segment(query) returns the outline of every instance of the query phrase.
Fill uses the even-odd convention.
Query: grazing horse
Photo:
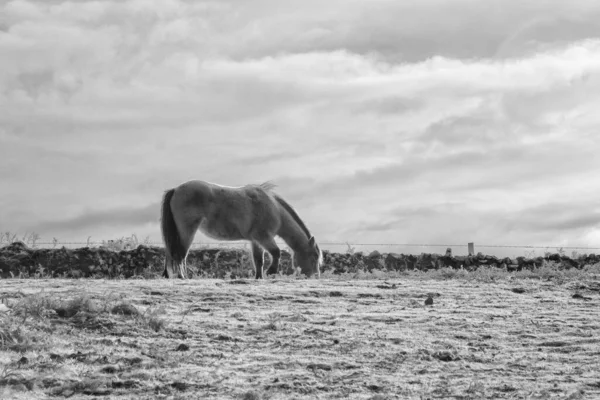
[[[186,279],[186,259],[197,229],[213,239],[230,241],[237,240],[247,240],[251,242],[252,255],[256,279],[263,278],[264,249],[270,253],[272,261],[268,267],[267,274],[277,274],[281,252],[274,239],[276,235],[281,237],[294,252],[294,265],[300,267],[305,276],[320,275],[320,266],[322,262],[322,253],[314,238],[296,212],[287,202],[273,191],[274,185],[268,182],[259,185],[253,184],[240,187],[229,187],[198,180],[192,180],[166,191],[163,196],[161,218],[162,235],[166,250],[164,277],[169,278],[177,277]]]

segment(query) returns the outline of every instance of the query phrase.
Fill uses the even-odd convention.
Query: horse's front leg
[[[281,255],[281,251],[273,238],[261,242],[261,245],[270,253],[271,257],[271,262],[267,270],[267,275],[274,275],[278,273]]]
[[[281,251],[278,247],[274,249],[270,249],[269,252],[271,256],[272,260],[267,271],[267,276],[270,275],[275,275],[278,273],[280,262],[281,255]]]
[[[264,252],[262,248],[256,243],[252,241],[252,247],[251,247],[253,262],[255,269],[255,279],[262,279],[263,277]]]

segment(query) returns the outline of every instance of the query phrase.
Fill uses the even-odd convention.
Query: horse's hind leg
[[[187,259],[188,253],[200,224],[201,219],[190,215],[190,209],[175,202],[176,208],[174,207],[173,215],[178,231],[180,245],[185,256],[180,259],[173,260],[175,265],[174,268],[178,278],[187,279]],[[174,200],[180,201],[179,198],[174,198]]]
[[[199,221],[194,221],[183,224],[183,229],[180,230],[181,240],[182,245],[186,250],[186,254],[185,258],[181,262],[179,269],[178,278],[187,279],[187,256],[190,248],[193,242],[195,235],[200,223]]]
[[[251,242],[251,248],[254,266],[255,266],[255,275],[256,279],[261,279],[263,276],[264,253],[263,249],[255,242]]]
[[[273,238],[272,238],[259,242],[270,254],[272,259],[270,264],[267,270],[266,275],[276,275],[278,272],[280,261],[281,255],[281,251]]]

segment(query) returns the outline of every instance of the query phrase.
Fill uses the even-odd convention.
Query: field
[[[597,273],[562,279],[526,278],[508,274],[495,276],[439,275],[416,274],[384,278],[372,275],[315,279],[225,280],[202,279],[185,281],[149,280],[61,280],[55,279],[1,280],[0,329],[0,399],[66,398],[173,399],[388,399],[497,399],[600,399],[600,284]]]

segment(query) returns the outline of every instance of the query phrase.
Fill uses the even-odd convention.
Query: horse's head
[[[320,267],[322,263],[323,259],[322,253],[320,249],[313,236],[311,236],[308,242],[307,246],[304,250],[295,252],[294,256],[295,260],[295,266],[301,268],[301,272],[308,277],[313,276],[311,275],[315,274],[320,277]]]

